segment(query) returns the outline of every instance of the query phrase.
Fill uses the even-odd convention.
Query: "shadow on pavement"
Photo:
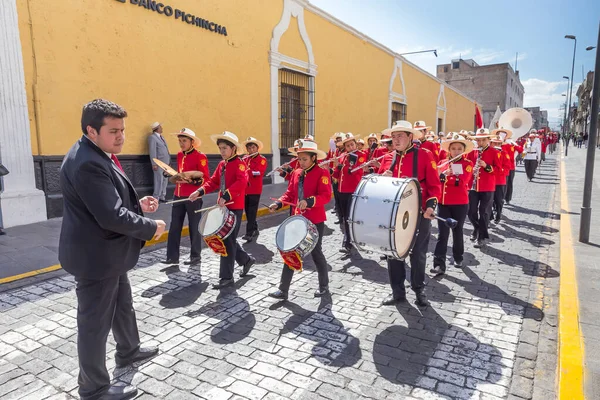
[[[498,226],[498,228],[494,231],[499,235],[506,236],[509,238],[515,238],[523,241],[535,247],[544,247],[556,244],[554,241],[541,236],[528,234],[521,231],[513,228],[505,223]],[[499,228],[503,228],[503,230],[497,229]]]
[[[245,243],[241,245],[243,249],[251,255],[256,258],[257,262],[261,264],[265,264],[272,261],[275,253],[267,248],[266,246],[260,243],[254,241],[249,243]]]
[[[199,267],[190,267],[187,274],[180,270],[178,265],[173,265],[160,270],[166,273],[168,281],[149,288],[142,292],[141,296],[145,298],[151,298],[163,294],[159,304],[167,309],[182,308],[193,304],[208,287],[208,283],[202,282]]]
[[[516,266],[520,266],[525,274],[532,276],[545,276],[549,278],[558,277],[559,275],[557,271],[551,268],[548,264],[532,260],[513,253],[508,252],[489,246],[485,246],[485,247],[478,249],[483,253],[499,260],[507,265]],[[540,275],[538,271],[545,271],[545,275]]]
[[[543,225],[537,224],[532,223],[525,220],[515,220],[510,218],[505,215],[502,215],[502,220],[506,223],[513,227],[522,227],[530,229],[536,231],[540,231],[543,233],[554,233],[558,232],[558,229]],[[511,206],[508,206],[509,210]]]
[[[362,257],[362,255],[357,251],[353,250],[351,258],[347,258],[348,262],[341,267],[340,272],[355,275],[360,275],[367,280],[378,283],[388,283],[389,280],[387,267],[384,267],[374,260]],[[361,272],[357,271],[358,268]],[[380,256],[376,254],[377,257]]]

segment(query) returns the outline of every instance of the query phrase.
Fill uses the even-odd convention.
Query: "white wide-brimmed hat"
[[[508,129],[499,128],[491,131],[491,135],[497,136],[503,141],[505,141],[511,138],[513,133],[512,132],[512,131]]]
[[[198,147],[201,145],[201,141],[199,137],[196,136],[195,132],[188,128],[182,128],[179,132],[173,133],[170,135],[179,136],[183,136],[187,137],[191,139],[194,147]]]
[[[161,123],[159,122],[154,122],[151,126],[151,130],[153,131],[159,127],[160,125],[161,127]]]
[[[358,139],[357,142],[357,144],[361,144],[365,145],[365,141],[362,139]]]
[[[213,140],[216,144],[218,140],[224,140],[229,142],[236,146],[238,155],[239,154],[243,154],[244,150],[240,144],[239,141],[238,137],[234,133],[227,131],[225,131],[219,134],[214,134],[210,136],[211,140]]]
[[[298,139],[299,144],[298,147],[293,151],[297,154],[304,152],[312,153],[317,155],[317,160],[322,160],[326,158],[327,154],[323,151],[318,149],[316,142],[304,139]]]
[[[343,132],[337,132],[333,134],[330,139],[336,140],[338,137],[341,138],[342,138]]]
[[[443,140],[441,144],[441,148],[448,152],[449,150],[449,146],[453,143],[460,143],[464,145],[465,147],[465,153],[468,153],[473,150],[474,146],[473,142],[470,140],[465,139],[464,137],[459,134],[454,134],[452,138]]]
[[[370,139],[375,139],[377,143],[379,143],[379,139],[376,133],[373,133],[369,134],[366,138],[367,143]]]
[[[414,139],[420,140],[423,138],[424,134],[422,130],[417,130],[413,128],[412,124],[408,121],[401,120],[396,122],[396,124],[390,128],[384,130],[382,133],[383,134],[391,137],[392,132],[405,132],[410,133],[414,135]]]
[[[471,139],[478,139],[491,138],[492,136],[487,128],[479,128],[475,133],[475,134],[470,136]]]
[[[353,135],[353,134],[349,132],[347,133],[342,133],[342,144],[344,144],[349,141],[354,140],[356,141],[360,136],[361,135]]]
[[[263,143],[259,140],[253,137],[248,137],[242,144],[244,147],[245,149],[247,144],[255,144],[258,148],[258,152],[260,152],[261,151],[263,147]]]
[[[426,126],[426,123],[423,121],[416,121],[414,124],[414,129],[417,130],[427,130],[431,129],[431,126]],[[396,121],[399,122],[401,121]]]

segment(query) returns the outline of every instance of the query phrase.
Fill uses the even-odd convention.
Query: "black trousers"
[[[341,217],[340,204],[339,196],[338,183],[333,183],[333,180],[332,182],[332,189],[334,197],[334,206],[339,220],[341,221]]]
[[[512,200],[513,188],[514,179],[515,175],[515,170],[511,170],[508,176],[507,177],[506,190],[505,199],[508,203]]]
[[[411,289],[416,293],[423,292],[425,284],[424,282],[425,278],[426,258],[431,231],[431,220],[422,217],[419,226],[419,231],[414,246],[411,251],[409,256],[411,268]],[[388,257],[387,260],[389,278],[393,296],[396,298],[405,296],[405,290],[404,283],[406,276],[406,264],[405,260],[400,260]]]
[[[230,210],[236,215],[236,223],[232,232],[224,241],[227,252],[227,256],[225,257],[221,256],[220,263],[220,268],[219,279],[233,279],[234,265],[234,261],[243,267],[250,259],[250,257],[237,241],[237,238],[242,218],[243,210]]]
[[[526,160],[528,159],[524,160],[525,170],[528,179],[530,180],[534,178],[535,174],[538,164],[537,160]]]
[[[343,231],[344,237],[342,246],[347,248],[351,246],[350,240],[348,219],[349,219],[350,206],[352,198],[352,193],[344,193],[340,192],[338,195],[340,215],[339,216],[340,220],[343,225]]]
[[[187,215],[191,245],[191,249],[190,258],[201,258],[202,236],[199,231],[199,225],[201,218],[201,214],[194,211],[202,209],[203,201],[199,199],[193,202],[190,201],[172,204],[171,220],[168,237],[167,250],[167,259],[175,260],[179,260],[180,252],[181,233],[186,214]],[[184,197],[174,196],[175,200],[186,198]]]
[[[254,231],[258,231],[258,225],[256,220],[260,199],[260,194],[247,194],[245,197],[245,212],[247,220],[246,231],[246,235],[252,235]]]
[[[124,361],[133,356],[140,346],[140,341],[133,304],[131,287],[127,275],[98,280],[76,279],[76,292],[78,304],[77,315],[78,337],[77,345],[80,371],[78,379],[80,398],[86,400],[95,400],[108,390],[111,380],[105,364],[107,338],[111,328],[116,342],[116,359]]]
[[[454,262],[462,262],[464,253],[464,242],[463,231],[464,223],[466,219],[469,205],[465,204],[463,205],[440,205],[438,209],[438,216],[445,218],[454,218],[457,222],[456,227],[452,229],[453,244],[452,249]],[[446,268],[446,257],[450,228],[443,222],[438,219],[438,225],[439,233],[437,242],[434,253],[434,266],[440,266],[445,272]]]
[[[311,256],[316,266],[317,272],[318,273],[319,289],[324,290],[322,289],[328,288],[329,282],[327,261],[322,251],[322,238],[325,225],[324,222],[316,225],[319,234],[319,238],[315,247],[311,253]],[[294,271],[285,264],[283,266],[279,288],[283,293],[288,293],[294,273]]]
[[[487,192],[478,192],[472,189],[469,193],[469,207],[468,216],[469,220],[473,226],[478,240],[488,239],[489,237],[488,229],[489,221],[489,216],[488,212],[495,192],[491,191]]]
[[[503,203],[506,191],[507,185],[496,185],[496,187],[492,204],[493,204],[493,208],[496,220],[500,220],[503,208]]]

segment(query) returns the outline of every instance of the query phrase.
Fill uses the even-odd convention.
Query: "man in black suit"
[[[60,183],[63,196],[64,209],[59,246],[59,260],[63,269],[75,276],[78,305],[77,319],[78,329],[78,351],[80,371],[78,380],[81,399],[89,400],[126,399],[134,397],[138,389],[129,385],[120,386],[112,385],[105,363],[107,337],[111,329],[116,342],[116,364],[121,367],[153,356],[158,353],[158,348],[141,348],[133,304],[131,289],[127,274],[137,263],[141,249],[146,241],[162,234],[165,229],[165,221],[145,218],[143,212],[155,212],[158,207],[158,201],[150,196],[139,199],[137,194],[115,155],[121,152],[125,138],[124,134],[126,111],[118,105],[107,100],[97,99],[83,106],[81,123],[83,135],[72,147],[64,158],[60,173]]]

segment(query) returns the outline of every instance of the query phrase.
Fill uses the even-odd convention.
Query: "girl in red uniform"
[[[272,212],[282,207],[284,202],[295,204],[294,214],[302,213],[303,216],[316,225],[319,234],[319,238],[311,256],[316,266],[318,273],[319,287],[314,296],[319,297],[329,294],[328,266],[322,251],[322,238],[326,219],[325,206],[331,199],[332,192],[329,173],[327,169],[318,167],[317,162],[326,158],[326,153],[318,149],[316,143],[308,140],[303,140],[297,151],[300,168],[294,171],[286,192],[275,202],[269,207]],[[283,266],[279,289],[269,294],[269,296],[277,299],[284,300],[288,299],[288,294],[294,270],[285,264]]]
[[[493,220],[497,224],[500,222],[507,185],[507,177],[510,173],[510,167],[511,163],[509,154],[503,146],[502,148],[502,140],[498,138],[493,138],[491,141],[492,146],[498,151],[498,163],[499,167],[495,171],[495,178],[496,186],[494,194],[494,198],[491,206],[490,207],[490,220]]]
[[[197,150],[201,143],[192,130],[183,128],[180,132],[176,133],[181,150],[177,155],[177,168],[178,174],[170,178],[171,182],[176,184],[174,195],[174,200],[185,199],[199,187],[210,174],[206,155]],[[199,266],[201,262],[201,256],[202,238],[198,230],[198,226],[201,219],[201,213],[194,212],[202,208],[202,201],[197,202],[185,202],[173,203],[170,227],[168,236],[166,264],[179,264],[181,233],[186,214],[188,218],[191,246],[190,258],[183,263],[193,266]]]
[[[256,219],[260,198],[263,188],[263,179],[267,165],[267,159],[259,153],[263,147],[262,142],[255,138],[250,137],[241,144],[245,147],[248,154],[243,161],[247,164],[248,178],[248,186],[246,190],[245,201],[245,212],[247,220],[246,233],[243,238],[246,242],[250,242],[257,238],[259,234],[258,226]]]
[[[453,243],[452,249],[454,265],[458,268],[462,267],[464,248],[463,227],[467,216],[469,201],[469,185],[473,171],[473,163],[465,157],[473,148],[473,143],[457,134],[452,139],[446,140],[441,144],[441,148],[448,153],[448,160],[465,153],[462,157],[448,164],[439,176],[442,183],[442,193],[440,198],[438,215],[443,218],[454,218],[457,222],[456,227],[452,229]],[[445,274],[446,268],[446,257],[450,228],[444,223],[438,221],[439,234],[434,254],[434,267],[429,272],[439,275]]]
[[[216,143],[223,159],[218,165],[212,176],[205,181],[201,188],[193,192],[189,198],[193,201],[215,190],[219,190],[218,205],[225,206],[236,215],[236,223],[230,235],[223,241],[227,252],[227,256],[221,256],[220,263],[219,282],[213,285],[213,289],[219,289],[233,284],[234,260],[243,267],[240,277],[245,277],[256,260],[247,254],[237,241],[237,237],[241,222],[244,207],[245,195],[248,179],[246,164],[238,157],[237,153],[241,147],[235,134],[226,131],[221,134],[211,135],[211,139]]]

